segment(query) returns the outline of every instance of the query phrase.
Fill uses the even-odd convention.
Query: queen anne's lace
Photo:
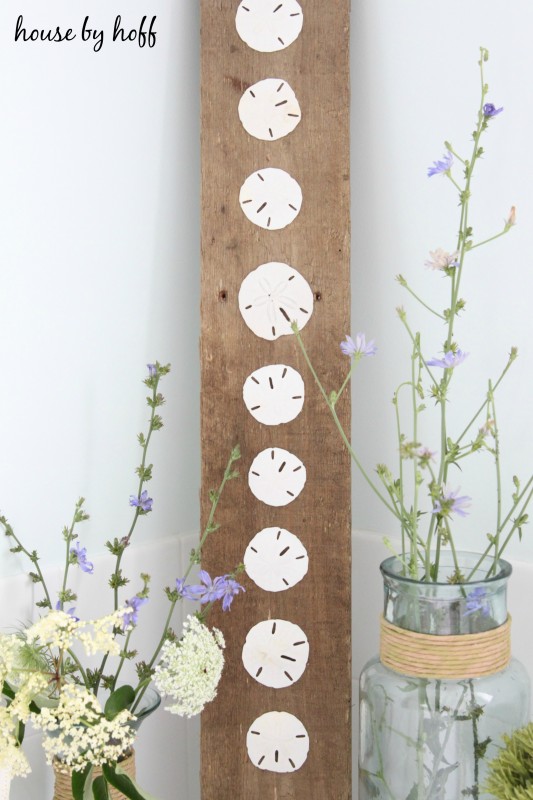
[[[52,763],[54,757],[60,760],[65,767],[81,770],[88,764],[98,765],[116,761],[133,744],[137,731],[129,724],[134,717],[128,710],[122,710],[111,720],[106,719],[97,698],[85,688],[72,684],[67,684],[62,690],[57,708],[42,708],[40,714],[32,714],[32,723],[44,732],[43,745],[48,763]]]
[[[200,713],[206,704],[215,698],[224,663],[223,649],[225,645],[223,634],[217,629],[210,630],[194,616],[189,616],[183,625],[184,633],[182,639],[178,642],[167,641],[163,646],[160,663],[156,669],[154,680],[156,686],[162,694],[171,696],[176,702],[167,709],[172,713],[190,717]]]

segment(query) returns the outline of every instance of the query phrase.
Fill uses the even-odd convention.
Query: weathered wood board
[[[266,592],[244,575],[246,594],[238,597],[229,613],[216,612],[210,620],[224,631],[227,643],[225,671],[216,701],[208,706],[202,717],[202,800],[296,799],[345,800],[351,797],[350,490],[350,461],[292,335],[268,341],[255,335],[244,322],[238,307],[239,287],[250,271],[269,261],[290,263],[310,284],[314,297],[314,313],[302,333],[306,346],[328,390],[339,387],[348,365],[338,346],[349,329],[350,295],[349,262],[349,0],[302,0],[304,26],[297,40],[284,50],[268,53],[254,51],[237,35],[235,20],[238,3],[232,0],[201,0],[202,186],[201,371],[202,503],[204,518],[209,506],[208,490],[217,484],[233,444],[241,444],[240,479],[229,484],[217,516],[223,527],[208,540],[203,567],[217,576],[242,560],[249,541],[261,529],[276,525],[297,535],[309,554],[309,573],[295,586],[283,592]],[[309,662],[301,678],[288,688],[274,689],[260,684],[244,670],[241,653],[249,628],[266,619],[289,620],[304,629],[310,645]],[[246,746],[247,731],[257,717],[272,710],[291,712],[305,725],[311,744],[306,762],[295,772],[277,773],[258,768],[249,759]],[[303,192],[302,210],[293,222],[281,230],[263,230],[247,220],[239,204],[239,191],[248,174],[267,167],[280,167],[296,178]],[[287,424],[269,426],[258,423],[243,405],[242,388],[247,377],[261,366],[287,364],[298,370],[305,381],[305,401],[301,415]],[[251,85],[265,78],[280,78],[291,85],[301,106],[302,120],[292,133],[274,142],[255,139],[244,130],[237,113],[240,97]],[[297,455],[307,468],[307,484],[293,503],[274,508],[255,498],[248,485],[248,471],[255,456],[265,448],[281,447]],[[349,391],[338,405],[338,414],[349,427]]]

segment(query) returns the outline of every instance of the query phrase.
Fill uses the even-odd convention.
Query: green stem
[[[436,316],[440,319],[444,321],[445,319],[444,315],[443,315],[432,308],[416,294],[406,281],[403,279],[399,280],[400,284],[425,308],[432,314]]]
[[[344,443],[351,457],[364,479],[373,491],[385,506],[397,519],[402,519],[398,513],[382,494],[371,479],[362,465],[353,448],[336,413],[334,401],[330,400],[311,362],[298,329],[293,323],[293,330],[307,365],[313,377],[318,388],[324,399]]]
[[[0,516],[0,522],[3,526],[8,537],[13,538],[16,543],[17,551],[21,552],[30,560],[34,567],[40,583],[42,584],[48,608],[52,609],[51,598],[42,572],[38,562],[38,557],[36,553],[31,553],[25,548],[20,540],[14,532],[12,527],[4,516]]]
[[[228,481],[237,476],[232,465],[240,458],[240,451],[237,445],[232,451],[228,461],[220,484],[217,490],[211,493],[211,510],[197,549],[191,553],[188,567],[183,577],[184,582],[194,566],[200,562],[203,547],[209,535],[219,528],[214,522],[215,514],[223,492]],[[170,606],[160,639],[147,666],[147,670],[152,670],[164,644],[167,638],[175,607],[180,596],[174,593],[172,597]],[[135,690],[136,698],[131,710],[132,714],[138,706],[148,685],[145,681],[140,681]]]
[[[470,251],[489,243],[501,237],[507,233],[511,228],[506,225],[502,231],[495,235],[482,241],[475,244],[470,245],[469,250]]]
[[[497,532],[494,543],[494,561],[497,562],[499,558],[499,542],[501,530],[501,511],[502,499],[501,476],[500,453],[499,435],[497,422],[492,383],[489,380],[489,390],[488,394],[491,410],[491,414],[494,424],[493,429],[493,433],[495,444],[494,452],[495,460],[496,482],[497,490],[497,524],[496,528]]]
[[[461,434],[456,440],[456,444],[459,444],[480,415],[484,410],[488,403],[488,396],[486,398],[465,428]],[[505,376],[511,365],[517,356],[516,350],[513,349],[510,355],[507,363],[501,374],[496,382],[493,386],[492,392],[494,394]]]

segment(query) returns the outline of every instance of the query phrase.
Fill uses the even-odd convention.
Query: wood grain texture
[[[288,592],[267,593],[244,577],[247,593],[236,600],[229,614],[215,613],[210,620],[224,631],[227,644],[226,665],[217,700],[202,715],[202,800],[345,800],[351,797],[350,525],[350,462],[292,336],[284,336],[272,343],[258,338],[247,328],[238,310],[238,291],[245,275],[267,261],[283,261],[295,267],[308,281],[315,296],[314,314],[303,332],[305,343],[328,389],[338,388],[348,366],[337,345],[349,330],[349,0],[302,0],[304,26],[298,40],[278,53],[256,53],[240,40],[235,28],[236,0],[202,0],[202,240],[201,339],[202,501],[204,520],[209,506],[207,491],[218,483],[233,444],[241,445],[240,479],[229,484],[219,510],[220,531],[212,536],[204,554],[203,567],[217,576],[241,561],[250,539],[264,527],[279,525],[298,535],[308,550],[310,562],[307,577]],[[248,676],[241,662],[241,650],[249,628],[268,617],[290,620],[304,629],[310,642],[310,661],[301,679],[291,687],[277,690],[264,687]],[[301,719],[310,736],[310,755],[300,770],[290,774],[276,774],[258,769],[247,759],[246,731],[256,717],[271,710],[288,711]],[[291,423],[270,428],[255,421],[243,406],[242,387],[247,376],[262,365],[283,363],[297,368],[305,380],[306,398],[302,414]],[[251,172],[269,166],[284,168],[299,182],[303,192],[302,211],[293,223],[281,231],[266,231],[247,221],[238,203],[240,186]],[[290,83],[302,108],[302,121],[292,134],[276,142],[255,140],[243,130],[236,111],[241,94],[249,85],[268,77],[282,78]],[[287,507],[272,508],[255,499],[248,486],[247,472],[256,453],[272,445],[294,452],[307,466],[307,483],[301,495]],[[339,416],[349,425],[349,392],[338,405]]]

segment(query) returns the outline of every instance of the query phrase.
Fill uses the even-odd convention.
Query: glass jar
[[[434,661],[424,648],[439,646],[447,658],[452,647],[458,652],[459,673],[463,663],[476,648],[483,655],[491,649],[490,642],[507,628],[507,585],[512,566],[501,559],[493,570],[493,560],[470,553],[457,553],[458,565],[469,583],[451,583],[446,579],[455,573],[456,564],[450,551],[440,553],[439,582],[415,580],[409,577],[399,559],[392,556],[380,565],[384,583],[384,628],[380,658],[374,658],[364,667],[360,682],[360,745],[359,800],[456,800],[492,797],[483,791],[487,764],[497,753],[503,735],[529,722],[530,682],[526,669],[514,658],[494,661],[496,671],[476,677],[470,668],[455,677],[442,677],[441,666],[425,667]],[[383,637],[390,632],[399,634],[405,645],[391,667],[390,650]],[[410,673],[401,669],[404,661],[421,668]],[[443,640],[434,637],[449,637],[443,647]]]

